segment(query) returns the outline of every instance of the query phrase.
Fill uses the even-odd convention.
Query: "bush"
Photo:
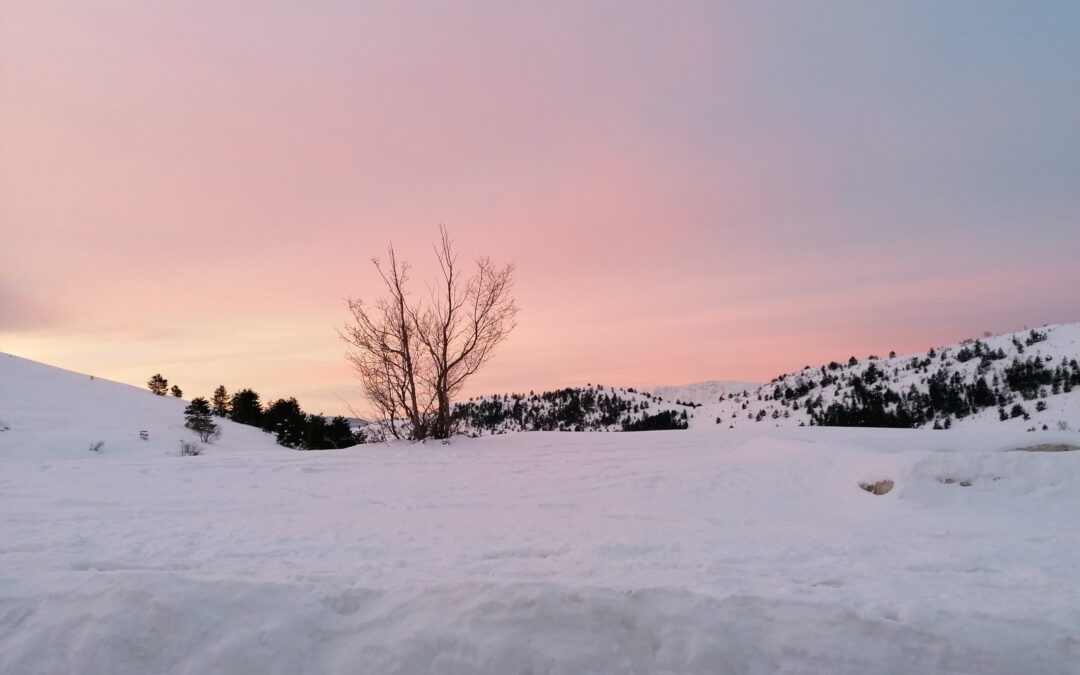
[[[98,441],[90,444],[89,451],[97,453],[101,451],[104,445],[104,441]]]
[[[203,447],[197,443],[186,441],[181,441],[180,444],[181,448],[180,452],[180,456],[200,456],[203,452]]]

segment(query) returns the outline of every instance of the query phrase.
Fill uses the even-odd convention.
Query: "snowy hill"
[[[737,381],[714,380],[675,386],[665,386],[646,388],[649,393],[672,402],[678,401],[698,405],[705,405],[719,402],[720,399],[730,395],[759,387],[761,383],[754,383]]]
[[[75,673],[83,674],[368,672],[401,675],[428,673],[743,673],[1011,675],[1072,673],[1080,658],[1080,450],[1080,433],[1051,430],[1034,437],[1017,425],[936,434],[912,430],[699,425],[697,430],[632,434],[509,434],[435,444],[374,444],[327,452],[291,452],[257,429],[223,422],[223,438],[200,457],[176,457],[184,402],[4,355],[0,364],[0,490],[0,674]],[[657,404],[650,396],[596,389],[640,406]],[[867,490],[886,481],[892,489],[880,496]],[[87,444],[104,439],[104,452],[88,452]]]
[[[872,426],[910,428],[1004,428],[1036,431],[1080,428],[1080,324],[1062,324],[968,341],[915,354],[838,361],[780,376],[762,386],[741,382],[715,381],[646,390],[589,385],[550,392],[483,396],[458,405],[457,413],[464,435],[532,431],[608,431],[691,428],[714,424],[733,429],[748,425],[790,426]]]
[[[778,427],[807,425],[1017,429],[1034,431],[1080,428],[1080,324],[1061,324],[974,340],[929,350],[925,353],[840,361],[783,375],[758,388],[726,397],[722,402],[698,409],[695,424],[713,423],[732,428],[756,424]]]
[[[91,445],[102,441],[101,453],[120,456],[176,455],[181,441],[196,441],[195,435],[184,427],[184,409],[188,402],[168,396],[157,396],[147,390],[57,368],[0,352],[0,430],[0,454],[6,457],[27,457],[56,459],[86,457]],[[273,436],[258,429],[217,418],[223,434],[220,440],[204,449],[216,453],[281,451]],[[148,440],[140,439],[140,431],[148,432]]]

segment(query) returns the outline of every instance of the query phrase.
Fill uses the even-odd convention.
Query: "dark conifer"
[[[153,376],[148,382],[148,387],[155,395],[163,396],[168,392],[168,381],[159,373]]]

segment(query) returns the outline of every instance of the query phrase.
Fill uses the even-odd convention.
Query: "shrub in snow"
[[[10,429],[10,427],[5,424],[6,423],[0,422],[0,432],[6,431]]]
[[[181,448],[180,452],[180,456],[198,456],[202,454],[203,448],[198,443],[185,441],[181,441],[180,444]]]
[[[104,441],[98,441],[90,444],[89,451],[97,453],[101,451],[104,445]]]

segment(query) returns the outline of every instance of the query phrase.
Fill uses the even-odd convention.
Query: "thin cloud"
[[[0,332],[27,332],[52,328],[62,323],[63,314],[56,306],[25,293],[20,292],[0,282]]]

